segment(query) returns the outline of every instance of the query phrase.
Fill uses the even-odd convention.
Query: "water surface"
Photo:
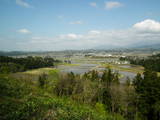
[[[63,72],[67,73],[72,72],[76,74],[84,74],[85,72],[89,72],[90,70],[95,69],[98,71],[102,71],[106,69],[102,67],[98,67],[98,64],[90,64],[86,63],[88,64],[79,64],[79,66],[69,66],[61,65],[57,67],[59,68],[61,72]],[[118,74],[122,74],[123,77],[120,78],[120,82],[122,82],[122,83],[126,81],[127,77],[131,79],[132,80],[136,75],[136,73],[129,72],[123,71],[118,71],[113,69],[114,73],[116,71],[120,73]],[[123,64],[123,67],[128,67],[128,68],[132,66],[126,65],[124,66]]]

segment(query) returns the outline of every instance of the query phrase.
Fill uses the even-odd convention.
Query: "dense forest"
[[[49,67],[53,66],[57,63],[61,61],[55,60],[53,58],[49,57],[41,58],[43,57],[34,57],[30,56],[22,58],[16,58],[4,56],[0,56],[0,73],[11,73],[20,72],[32,69],[47,67]]]
[[[13,73],[7,74],[2,71],[0,75],[0,119],[3,120],[160,120],[160,78],[157,73],[152,71],[146,68],[143,75],[138,73],[133,80],[127,78],[126,82],[122,84],[119,79],[119,73],[107,68],[99,75],[98,71],[93,70],[81,75],[72,73],[61,73],[56,69],[52,68],[48,73],[42,73],[32,76],[28,74],[22,73]],[[49,58],[39,58],[35,57],[19,58],[2,57],[1,63],[10,63],[22,65],[26,66],[26,70],[36,68],[48,66],[53,66],[53,64],[46,64]],[[26,64],[32,59],[33,60],[30,64]],[[56,62],[52,59],[51,59],[52,63]],[[45,64],[39,64],[38,61]],[[36,77],[38,79],[32,79]]]
[[[160,54],[158,54],[156,55],[148,56],[150,57],[146,58],[132,57],[120,58],[120,60],[126,60],[130,61],[131,64],[137,65],[141,65],[145,67],[147,69],[154,71],[160,72]]]

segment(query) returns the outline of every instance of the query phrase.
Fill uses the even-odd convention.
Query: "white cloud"
[[[32,37],[33,40],[40,40],[42,38],[40,37]]]
[[[31,32],[27,29],[23,28],[25,29],[20,29],[16,32],[18,32],[22,34],[30,34]]]
[[[136,45],[147,44],[145,43],[151,44],[155,44],[160,43],[160,39],[159,22],[153,20],[149,22],[145,22],[149,20],[144,20],[144,21],[136,23],[128,29],[116,30],[91,30],[84,34],[79,34],[71,33],[67,34],[59,35],[58,36],[49,38],[45,37],[33,37],[30,42],[26,43],[25,46],[22,46],[21,44],[22,49],[24,47],[39,49],[39,48],[45,50],[56,50],[75,49],[85,49],[94,48],[98,46],[106,46],[106,48],[117,47],[126,47],[134,44]],[[143,32],[142,32],[138,30],[142,28],[143,28]],[[144,23],[148,25],[144,25],[141,23]],[[149,29],[151,30],[149,31],[145,31]],[[143,27],[146,26],[148,27]]]
[[[69,23],[70,24],[75,25],[78,24],[76,25],[80,24],[83,24],[83,21],[79,20],[78,21],[74,21]]]
[[[97,3],[96,2],[92,2],[88,4],[93,7],[97,7]]]
[[[20,6],[28,8],[33,7],[31,5],[23,0],[16,0],[16,4]]]
[[[100,31],[96,30],[92,30],[88,32],[90,33],[89,34],[95,35],[100,34]]]
[[[115,1],[110,1],[105,3],[105,8],[108,9],[118,8],[123,6],[123,4],[119,2]]]
[[[57,39],[66,40],[73,40],[81,38],[82,36],[77,34],[71,33],[63,35],[61,35],[57,36]]]
[[[76,39],[78,36],[75,34],[69,34],[65,37],[67,37],[71,39]]]
[[[147,32],[160,32],[160,22],[155,21],[150,19],[148,19],[137,23],[133,25],[133,29],[134,28],[139,31],[145,32],[149,31]]]

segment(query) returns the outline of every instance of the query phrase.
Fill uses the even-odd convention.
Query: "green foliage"
[[[42,120],[46,119],[63,120],[124,120],[124,118],[127,120],[159,120],[160,110],[160,77],[157,76],[156,72],[145,70],[143,75],[139,74],[135,77],[133,81],[128,78],[125,84],[120,84],[119,79],[119,75],[117,72],[113,72],[111,69],[107,69],[101,74],[94,70],[84,74],[85,75],[77,75],[72,72],[65,74],[59,74],[59,70],[55,69],[48,72],[41,72],[42,74],[37,74],[37,79],[32,79],[33,75],[32,77],[29,73],[30,78],[16,73],[19,77],[18,79],[12,78],[11,75],[0,74],[0,119],[5,120]],[[16,68],[16,63],[9,63],[12,70]],[[7,71],[3,73],[8,73],[10,68],[3,68],[5,66],[4,64],[2,68]]]
[[[117,95],[112,96],[111,87],[112,86],[118,87],[119,86],[119,82],[118,73],[114,72],[116,73],[113,72],[109,69],[108,69],[103,72],[102,77],[98,76],[98,72],[94,70],[87,73],[86,73],[81,77],[78,75],[74,75],[72,72],[68,74],[61,77],[56,86],[54,90],[57,96],[66,96],[70,97],[75,100],[80,102],[87,103],[93,105],[97,103],[98,102],[102,103],[105,107],[105,111],[106,110],[111,112],[113,107],[112,100]],[[117,111],[116,109],[119,109],[119,106],[114,103],[114,108],[117,108],[112,111]],[[118,102],[118,97],[117,100]]]
[[[65,75],[61,76],[60,80],[58,81],[56,86],[54,90],[56,94],[56,95],[61,96],[71,96],[71,95],[79,93],[81,91],[83,91],[83,88],[81,88],[80,76],[76,75],[75,76],[73,72],[72,72],[70,73],[69,73]]]
[[[99,76],[97,71],[96,70],[92,70],[91,73],[91,80],[94,81],[98,81],[99,80]]]
[[[150,70],[145,70],[144,75],[144,77],[141,77],[140,74],[137,75],[134,81],[135,90],[138,96],[137,95],[138,107],[137,105],[139,112],[140,112],[143,119],[146,120],[158,120],[159,118],[160,111],[159,107],[160,95],[160,79],[155,72],[149,71]]]
[[[18,71],[24,71],[24,67],[22,65],[13,63],[1,63],[0,66],[0,73],[6,73],[4,74],[9,73],[11,72],[14,73]]]
[[[47,83],[47,74],[44,73],[40,75],[38,79],[39,85],[41,88],[45,88],[44,87]]]
[[[42,97],[31,97],[33,98],[28,98],[22,102],[17,103],[12,101],[13,102],[5,102],[0,104],[0,108],[4,108],[5,109],[1,109],[0,114],[4,116],[0,116],[1,119],[13,120],[18,120],[22,119],[29,120],[50,119],[63,120],[88,120],[86,119],[95,120],[116,120],[114,119],[121,120],[125,120],[120,116],[118,117],[121,118],[121,119],[116,118],[117,116],[115,115],[103,114],[100,112],[93,109],[87,105],[83,105],[77,104],[72,101],[65,99],[54,98]]]
[[[125,60],[123,59],[128,60],[129,60],[131,64],[140,65],[141,65],[147,69],[154,71],[160,72],[160,54],[156,54],[158,55],[153,55],[147,58],[142,58],[134,57],[122,58],[124,59],[121,58],[120,60]]]
[[[19,98],[23,96],[24,96],[29,93],[29,87],[25,84],[21,84],[20,85],[21,81],[13,79],[13,78],[4,77],[0,77],[0,96],[2,97],[6,97]]]
[[[49,67],[54,66],[54,63],[57,63],[61,61],[55,60],[53,58],[47,57],[44,58],[40,57],[31,57],[31,56],[24,58],[17,58],[2,56],[0,56],[0,73],[12,73],[25,71],[31,69],[46,67]]]
[[[100,96],[99,100],[105,105],[106,105],[106,109],[109,111],[116,111],[112,109],[116,107],[114,105],[113,107],[112,100],[115,96],[113,98],[112,94],[113,96],[111,88],[113,86],[117,86],[118,88],[119,82],[118,73],[116,73],[112,72],[112,70],[110,69],[108,69],[104,71],[102,75],[101,82],[100,94],[99,98]]]
[[[131,81],[129,77],[127,77],[125,85],[126,84],[128,86],[132,85],[131,84]]]
[[[106,113],[105,107],[104,104],[100,103],[96,103],[95,108],[95,109],[105,115]]]
[[[27,87],[29,83],[22,81],[21,81],[14,79],[9,78],[6,76],[0,78],[1,82],[0,87],[2,91],[0,91],[0,96],[1,94],[0,101],[0,119],[5,120],[42,120],[46,119],[65,120],[88,120],[86,119],[95,120],[115,120],[115,119],[119,120],[123,120],[123,118],[117,114],[113,115],[111,114],[107,114],[103,108],[103,104],[98,104],[96,105],[96,109],[86,104],[81,104],[72,100],[69,98],[65,99],[67,98],[60,97],[62,98],[55,97],[48,93],[44,94],[45,93],[45,89],[40,89],[44,92],[40,92],[39,88],[37,86],[33,89]],[[68,75],[72,78],[76,76],[72,73]],[[99,110],[103,110],[104,111],[99,111]],[[34,86],[29,86],[32,87]]]

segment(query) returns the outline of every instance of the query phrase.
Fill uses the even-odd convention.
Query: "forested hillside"
[[[54,67],[55,64],[61,61],[55,60],[53,58],[49,57],[41,58],[43,57],[33,57],[31,56],[23,58],[16,58],[4,56],[0,56],[0,73],[11,73],[20,72],[32,69],[47,67]]]

